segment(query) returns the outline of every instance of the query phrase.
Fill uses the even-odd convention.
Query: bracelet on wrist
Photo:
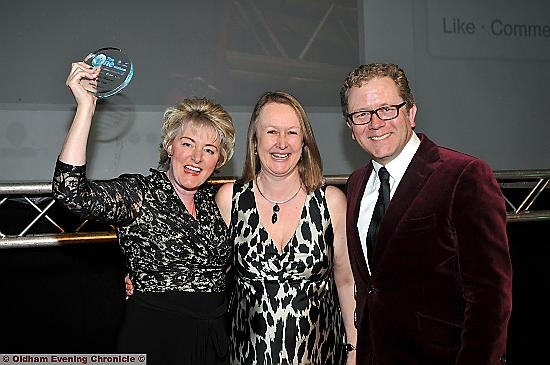
[[[348,351],[348,353],[353,351],[357,348],[353,345],[354,344],[349,343],[345,344],[345,349],[347,353]]]

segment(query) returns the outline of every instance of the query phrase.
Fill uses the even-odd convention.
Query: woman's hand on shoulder
[[[233,193],[233,187],[234,183],[228,183],[221,185],[217,192],[215,198],[216,203],[221,214],[227,226],[229,226],[231,218],[232,197]]]

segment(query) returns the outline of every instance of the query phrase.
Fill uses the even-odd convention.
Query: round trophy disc
[[[107,47],[109,48],[102,48],[89,54],[84,61],[92,67],[102,67],[97,80],[97,84],[95,90],[93,91],[98,98],[105,98],[116,94],[126,87],[130,82],[134,72],[132,63],[125,53],[117,48]]]

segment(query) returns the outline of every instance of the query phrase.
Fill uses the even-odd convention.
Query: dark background
[[[31,248],[5,248],[0,250],[0,320],[2,336],[0,343],[0,353],[114,353],[118,328],[124,314],[125,293],[123,280],[126,272],[123,258],[116,243],[86,243],[53,247]],[[509,243],[514,271],[513,284],[513,311],[509,326],[508,347],[508,363],[515,365],[538,363],[546,356],[547,329],[549,324],[548,316],[550,284],[547,265],[550,249],[549,231],[550,220],[533,222],[508,222]],[[8,202],[10,208],[0,210],[0,230],[6,234],[15,233],[29,221],[28,205],[16,202]],[[53,218],[64,222],[67,227],[77,227],[80,220],[55,205],[48,214]],[[541,209],[550,206],[550,195],[545,191],[531,209]],[[528,190],[514,189],[511,194],[506,193],[510,200],[524,196]],[[52,227],[48,221],[40,220],[34,230],[43,232]],[[89,223],[86,230],[101,231],[109,228]]]

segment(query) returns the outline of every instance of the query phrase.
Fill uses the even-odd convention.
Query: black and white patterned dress
[[[231,220],[231,238],[234,242],[234,263],[236,285],[231,302],[232,323],[230,347],[230,362],[235,364],[339,364],[343,362],[344,329],[333,274],[333,235],[331,222],[323,188],[307,195],[298,227],[281,254],[260,222],[253,191],[253,183],[234,184]]]

